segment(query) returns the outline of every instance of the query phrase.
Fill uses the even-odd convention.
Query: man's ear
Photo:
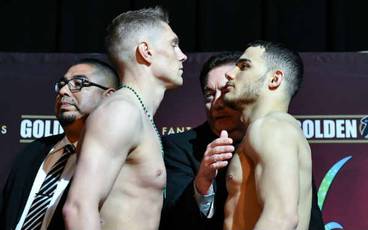
[[[109,88],[103,92],[103,96],[106,97],[110,96],[117,90],[113,88]]]
[[[152,62],[152,53],[147,42],[142,42],[137,46],[136,53],[137,61],[138,63],[150,65]]]
[[[279,70],[276,70],[273,74],[268,84],[269,89],[273,90],[277,88],[281,85],[282,81],[283,81],[284,75],[283,71]]]

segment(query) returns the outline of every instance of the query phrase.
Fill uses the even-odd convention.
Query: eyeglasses
[[[57,93],[66,85],[68,86],[69,90],[73,93],[78,92],[84,87],[86,87],[95,86],[100,88],[106,90],[109,88],[87,80],[86,76],[82,75],[75,75],[77,76],[72,76],[74,77],[68,80],[67,80],[63,78],[59,80],[59,81],[55,83],[55,92]]]

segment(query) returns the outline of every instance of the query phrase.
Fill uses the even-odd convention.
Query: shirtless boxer
[[[163,192],[166,181],[166,173],[163,158],[163,152],[158,132],[152,119],[164,95],[166,89],[174,88],[182,84],[183,62],[187,59],[179,47],[178,38],[169,26],[167,17],[161,9],[157,7],[123,13],[114,19],[108,30],[106,41],[108,54],[116,66],[123,86],[109,100],[105,100],[87,120],[86,129],[81,147],[78,165],[64,211],[67,228],[74,230],[88,230],[101,229],[118,230],[122,229],[135,230],[151,230],[158,228],[163,199]]]
[[[297,120],[287,113],[289,103],[297,91],[302,81],[303,69],[302,61],[299,55],[282,46],[267,42],[260,41],[251,44],[237,62],[235,68],[227,73],[228,83],[224,100],[226,104],[242,112],[241,120],[247,127],[247,132],[229,166],[227,180],[228,197],[225,207],[224,230],[268,230],[272,229],[282,230],[291,229],[304,230],[308,229],[311,210],[312,190],[311,181],[312,175],[311,150]]]

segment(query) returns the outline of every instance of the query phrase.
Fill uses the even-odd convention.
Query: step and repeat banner
[[[351,230],[368,229],[368,218],[366,218],[368,199],[368,181],[366,177],[368,173],[368,105],[365,101],[368,97],[368,54],[358,53],[302,53],[305,66],[305,78],[302,88],[291,105],[290,112],[299,120],[304,133],[311,145],[313,153],[313,171],[318,189],[318,202],[323,212],[326,229],[347,229]],[[54,83],[63,76],[69,66],[80,58],[93,57],[105,60],[105,56],[101,54],[50,54],[0,53],[0,143],[1,147],[0,156],[0,188],[2,188],[15,156],[26,144],[37,138],[62,133],[63,129],[55,118],[54,113]],[[204,101],[200,89],[198,78],[201,65],[212,54],[208,53],[193,53],[188,55],[188,59],[184,66],[184,86],[179,89],[168,91],[156,115],[155,119],[162,135],[167,135],[185,131],[205,121]]]

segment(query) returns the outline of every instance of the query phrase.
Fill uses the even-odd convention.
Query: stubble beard
[[[76,119],[76,115],[68,115],[64,113],[62,113],[58,116],[58,120],[62,127],[65,127],[70,125],[75,122],[77,118]]]
[[[235,110],[240,111],[240,112],[244,110],[247,105],[254,104],[258,98],[260,94],[261,88],[264,82],[263,78],[260,79],[253,84],[248,84],[243,87],[241,92],[237,93],[236,91],[226,93],[224,97],[224,101],[226,105]]]

